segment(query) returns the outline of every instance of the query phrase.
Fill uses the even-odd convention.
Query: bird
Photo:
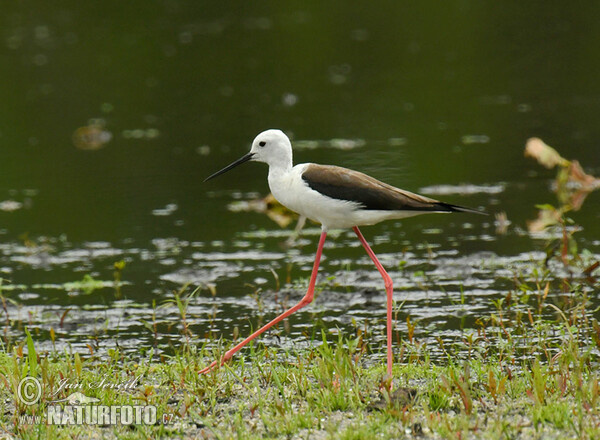
[[[199,372],[203,374],[221,366],[244,346],[270,328],[312,302],[320,260],[328,231],[334,229],[351,228],[383,278],[387,300],[387,335],[387,377],[392,378],[393,355],[392,346],[392,328],[393,282],[360,231],[358,226],[366,226],[392,219],[401,219],[425,213],[449,213],[460,212],[486,215],[484,211],[443,202],[391,186],[361,172],[337,166],[308,163],[293,165],[293,153],[291,141],[285,133],[278,129],[269,129],[258,134],[252,143],[250,151],[242,157],[206,178],[204,183],[242,164],[251,161],[262,162],[268,164],[268,185],[273,196],[285,207],[320,224],[321,231],[307,292],[299,302],[254,332]]]

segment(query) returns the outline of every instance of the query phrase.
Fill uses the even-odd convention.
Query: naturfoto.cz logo
[[[115,425],[119,424],[126,425],[153,425],[159,422],[156,405],[98,405],[99,399],[87,396],[80,392],[74,392],[66,398],[47,402],[44,416],[33,416],[25,415],[21,416],[21,423],[29,425],[43,423],[51,425]],[[29,406],[40,402],[42,395],[42,387],[40,381],[34,377],[27,376],[20,381],[17,390],[17,396],[22,403]],[[173,414],[163,414],[160,421],[163,425],[173,422]],[[60,381],[59,390],[66,388],[75,389],[81,389],[80,384],[68,386],[66,382]],[[126,387],[113,386],[110,388],[127,389]],[[128,388],[132,388],[131,383]]]

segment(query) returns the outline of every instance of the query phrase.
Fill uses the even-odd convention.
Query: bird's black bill
[[[235,161],[229,165],[218,171],[206,178],[204,181],[205,182],[214,178],[230,170],[235,167],[252,159],[254,155],[254,153],[250,152],[239,159]]]

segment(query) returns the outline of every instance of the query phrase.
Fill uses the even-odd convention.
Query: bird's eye
[[[259,146],[262,147],[263,147],[267,144],[266,143],[265,141],[261,141],[260,143],[259,141]]]

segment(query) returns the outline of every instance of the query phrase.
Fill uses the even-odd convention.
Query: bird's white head
[[[251,151],[236,161],[205,179],[206,181],[218,176],[247,161],[255,161],[267,163],[270,168],[270,173],[274,170],[279,170],[288,171],[293,167],[292,148],[289,138],[279,129],[270,129],[260,133],[253,141]]]
[[[250,152],[252,159],[250,160],[267,163],[271,167],[282,168],[287,169],[292,167],[292,147],[289,139],[280,129],[270,129],[260,133],[254,140]]]

